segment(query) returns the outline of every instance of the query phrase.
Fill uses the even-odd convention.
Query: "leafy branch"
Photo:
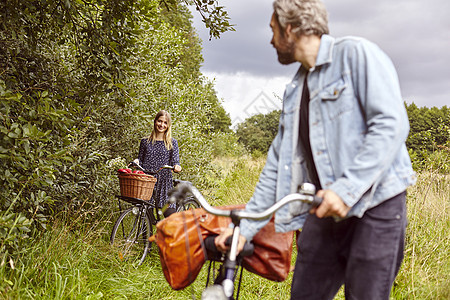
[[[218,0],[183,0],[186,5],[194,6],[202,18],[202,21],[209,30],[210,41],[212,37],[216,38],[220,38],[221,34],[227,31],[235,31],[234,25],[229,23],[230,19],[229,16],[224,6],[220,6]],[[176,7],[177,1],[175,0],[160,0],[160,4],[165,6],[168,11]]]

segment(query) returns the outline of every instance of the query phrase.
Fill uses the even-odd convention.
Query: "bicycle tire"
[[[189,197],[188,199],[184,201],[183,205],[178,205],[177,210],[177,212],[186,211],[191,209],[195,209],[200,207],[200,204],[196,201],[194,197]]]
[[[110,239],[110,243],[113,248],[117,248],[120,261],[121,260],[138,260],[140,265],[142,264],[151,247],[151,243],[147,240],[153,233],[153,227],[149,216],[145,209],[140,213],[139,207],[134,206],[123,211],[117,220],[113,228]]]

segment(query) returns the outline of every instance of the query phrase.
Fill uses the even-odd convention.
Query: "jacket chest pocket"
[[[319,96],[326,109],[328,116],[331,120],[335,119],[348,112],[354,109],[355,103],[354,94],[350,84],[346,82],[344,78],[341,78],[329,84],[321,91],[319,92]]]

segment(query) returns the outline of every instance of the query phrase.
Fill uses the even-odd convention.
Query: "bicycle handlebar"
[[[154,175],[158,173],[163,169],[169,169],[174,170],[175,167],[174,166],[166,165],[161,166],[158,170],[154,171],[144,169],[139,163],[136,159],[128,164],[128,166],[132,166],[142,171],[147,174],[152,175]]]
[[[193,186],[191,182],[184,181],[177,185],[171,192],[169,198],[169,202],[179,204],[184,202],[186,194],[191,194],[198,200],[200,204],[207,212],[217,216],[232,217],[239,219],[262,220],[270,217],[281,207],[291,202],[298,201],[310,204],[314,207],[316,207],[320,205],[323,199],[315,195],[315,187],[313,184],[307,183],[302,184],[299,192],[290,194],[284,197],[273,205],[262,212],[248,212],[244,210],[225,210],[213,207],[209,204],[195,186]]]

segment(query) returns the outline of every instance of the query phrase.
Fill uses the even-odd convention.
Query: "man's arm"
[[[363,143],[353,160],[345,169],[343,175],[328,188],[339,196],[348,207],[352,207],[377,181],[393,162],[406,139],[409,131],[409,122],[400,92],[400,88],[396,71],[389,57],[373,43],[366,41],[361,41],[354,49],[353,55],[356,59],[352,66],[352,79],[357,99],[360,103],[366,122],[367,132],[363,139]]]

